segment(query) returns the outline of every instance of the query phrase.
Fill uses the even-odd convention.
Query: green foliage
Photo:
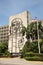
[[[43,57],[43,54],[36,53],[30,52],[26,52],[25,55],[25,57],[31,57],[35,56],[39,57]]]
[[[37,56],[33,57],[25,57],[26,60],[37,61],[43,61],[43,58],[42,57],[38,57]]]
[[[11,55],[8,51],[7,49],[4,54],[6,56],[11,56]]]
[[[31,52],[38,53],[39,50],[38,50],[38,40],[37,40],[38,39],[38,34],[37,34],[37,22],[32,23],[31,24],[27,26],[26,30],[25,28],[22,28],[23,30],[22,30],[23,35],[25,35],[24,33],[26,33],[26,39],[28,40],[26,42],[22,50],[23,54],[25,54],[26,52],[30,52],[31,51]],[[41,25],[41,21],[40,22],[38,21],[39,38],[42,40],[43,39],[43,26]],[[43,53],[43,41],[41,41],[39,44],[40,44],[41,53]],[[30,36],[32,40],[32,42],[30,42]],[[35,40],[35,42],[33,42]],[[37,41],[36,40],[37,40]]]
[[[29,30],[27,30],[26,35],[27,41],[30,37],[30,34]]]
[[[0,43],[0,56],[3,55],[1,56],[5,55],[8,55],[9,51],[8,53],[8,43]]]
[[[24,54],[29,51],[29,43],[31,43],[27,41],[24,46],[22,50],[23,55]]]
[[[31,23],[31,24],[27,26],[27,29],[24,25],[22,28],[21,32],[23,36],[24,36],[26,32],[26,37],[28,41],[31,36],[32,40],[37,39],[38,39],[37,28],[37,22],[32,23],[34,22]],[[43,26],[41,25],[41,21],[39,22],[38,20],[38,24],[39,36],[41,40],[43,37]]]
[[[41,52],[42,54],[43,52],[43,38],[41,42],[40,41]]]
[[[4,53],[8,48],[7,43],[2,43],[1,46],[1,52]]]
[[[35,53],[31,52],[27,52],[26,54],[25,52],[25,57],[23,57],[27,60],[31,60],[38,61],[43,61],[43,54]]]
[[[24,54],[27,52],[31,52],[29,51],[36,53],[38,53],[38,45],[37,41],[35,42],[31,42],[31,43],[28,41],[27,41],[24,46],[22,50],[23,50]]]
[[[23,25],[21,32],[24,37],[26,31],[26,27],[24,26]]]
[[[30,31],[32,34],[32,38],[33,40],[38,38],[37,35],[38,37],[37,32],[37,22],[33,22],[35,23],[31,23],[30,26]],[[41,40],[43,37],[43,27],[40,20],[39,22],[38,20],[38,24],[39,36]]]
[[[36,40],[35,42],[33,42],[30,44],[31,50],[29,50],[35,53],[38,53],[38,42]]]
[[[24,57],[28,60],[43,60],[43,53],[42,55],[43,51],[43,26],[41,25],[41,21],[39,22],[38,20],[38,26],[39,36],[40,40],[41,40],[39,44],[40,44],[40,46],[41,54],[38,54],[39,51],[38,46],[38,40],[37,27],[37,22],[31,23],[31,24],[27,26],[27,28],[22,31],[26,31],[25,32],[26,34],[26,38],[27,40],[22,50],[23,57]],[[30,41],[30,36],[32,40],[32,42],[30,42]],[[23,33],[23,35],[25,35],[24,32]],[[27,52],[28,52],[28,53],[27,54]]]

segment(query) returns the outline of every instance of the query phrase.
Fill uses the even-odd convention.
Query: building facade
[[[7,42],[8,42],[9,38],[8,39],[9,27],[8,25],[6,26],[0,26],[0,43]]]
[[[43,20],[32,19],[31,22],[31,23],[40,22],[41,22],[41,23],[43,27]]]
[[[20,51],[24,45],[26,40],[25,36],[22,36],[22,32],[21,34],[20,32],[23,26],[27,27],[27,26],[30,22],[31,18],[31,14],[27,11],[23,12],[14,16],[12,16],[10,17],[9,26],[9,43],[8,48],[10,53],[19,53],[19,49]]]
[[[8,42],[8,51],[11,53],[19,53],[19,52],[23,47],[26,41],[26,37],[22,35],[21,31],[23,26],[27,27],[32,21],[33,23],[38,21],[40,20],[37,20],[31,19],[31,13],[27,11],[26,11],[24,12],[23,12],[14,16],[10,16],[9,21],[9,25],[5,26],[0,26],[0,43],[7,42]],[[41,20],[42,25],[43,27],[43,20]]]

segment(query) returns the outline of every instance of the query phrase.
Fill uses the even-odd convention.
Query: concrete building
[[[22,32],[21,34],[20,32],[22,28],[22,26],[28,27],[27,26],[31,21],[31,15],[28,11],[24,11],[26,12],[23,12],[14,16],[11,16],[9,20],[10,20],[9,23],[9,46],[8,44],[9,52],[12,53],[19,53],[19,49],[20,51],[24,45],[26,40],[25,36],[22,36]]]
[[[32,19],[31,22],[32,23],[33,21],[33,23],[37,22],[41,22],[41,23],[43,27],[43,20]]]
[[[2,43],[2,42],[8,42],[8,50],[10,53],[19,53],[20,50],[22,49],[26,41],[26,37],[25,36],[22,36],[22,34],[21,31],[23,26],[27,27],[32,22],[34,23],[34,22],[37,22],[37,20],[31,19],[31,13],[27,11],[21,13],[14,16],[10,16],[10,18],[9,18],[9,25],[8,26],[0,26],[0,43]],[[43,20],[41,20],[41,22],[43,27]],[[39,20],[38,20],[39,21]]]
[[[9,27],[8,25],[6,26],[0,26],[0,43],[7,42],[8,42],[9,38],[8,39]]]

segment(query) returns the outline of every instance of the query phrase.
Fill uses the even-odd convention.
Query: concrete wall
[[[28,24],[29,24],[31,18],[31,14],[29,12],[26,11],[16,15],[18,15],[12,16],[9,18],[9,31],[11,26],[11,24],[17,18],[17,19],[21,19],[22,24],[24,26],[27,27]],[[8,44],[8,49],[10,53],[12,52],[12,53],[15,53],[15,44],[17,45],[17,47],[16,47],[16,52],[18,53],[20,48],[18,47],[18,43],[16,44],[14,40],[15,40],[14,35],[13,35],[13,39],[12,39],[12,35],[9,36],[9,44]],[[23,46],[25,44],[26,39],[24,35],[24,42],[23,42],[23,45],[21,45],[21,43],[20,44],[21,45],[21,50]],[[20,37],[19,37],[19,39],[17,39],[19,41]],[[14,41],[12,42],[12,40]],[[9,34],[10,34],[10,31]],[[22,36],[21,36],[22,37]],[[12,47],[13,46],[13,47]]]

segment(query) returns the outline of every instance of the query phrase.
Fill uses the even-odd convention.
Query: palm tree
[[[38,25],[37,22],[37,21],[31,25],[33,25],[31,32],[32,30],[32,35],[34,40],[36,40],[37,38],[38,44],[39,54],[40,52],[40,40],[43,34],[43,28],[41,22],[42,21],[38,21]]]
[[[24,36],[26,31],[26,27],[24,26],[22,26],[22,31],[21,29],[22,36]]]

